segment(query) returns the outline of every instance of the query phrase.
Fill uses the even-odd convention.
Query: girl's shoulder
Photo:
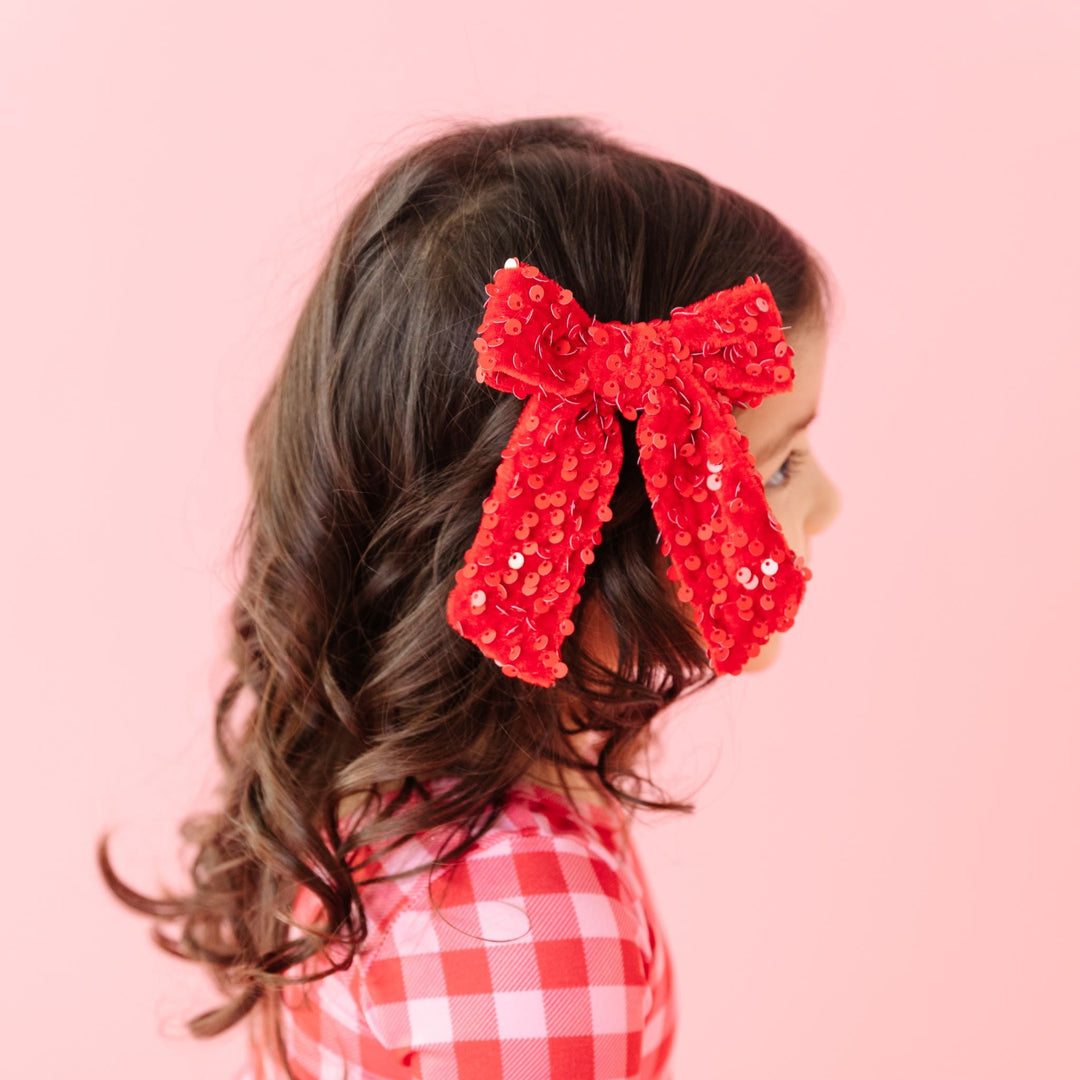
[[[506,801],[488,828],[464,853],[450,863],[428,867],[458,839],[452,829],[434,829],[412,835],[369,863],[358,877],[368,925],[365,953],[373,953],[395,922],[407,911],[434,911],[447,917],[452,908],[463,932],[508,929],[522,921],[520,915],[540,902],[550,905],[554,896],[607,896],[617,903],[631,905],[639,894],[638,869],[629,834],[630,816],[615,799],[604,805],[575,799],[531,780],[520,780],[508,790]],[[439,779],[425,783],[427,793],[436,795],[453,781]],[[414,804],[415,797],[402,804],[402,809]]]
[[[606,806],[573,798],[528,779],[512,785],[503,806],[482,836],[452,862],[431,865],[460,839],[448,826],[411,835],[375,856],[370,848],[356,849],[348,862],[360,868],[355,875],[363,903],[367,934],[354,963],[362,972],[375,957],[409,948],[409,935],[438,935],[438,948],[461,948],[471,940],[503,943],[519,934],[530,935],[547,919],[570,920],[590,931],[645,941],[642,926],[644,886],[630,834],[631,815],[613,798]],[[300,889],[294,914],[300,921],[313,922],[319,907],[312,894]],[[424,783],[429,795],[438,795],[452,781],[439,779]],[[343,818],[341,831],[344,835],[360,821]],[[420,795],[413,794],[399,809],[414,806]]]

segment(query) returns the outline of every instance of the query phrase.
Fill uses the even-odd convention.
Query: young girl
[[[229,1001],[189,1022],[194,1034],[210,1037],[246,1019],[252,1048],[244,1077],[525,1080],[669,1079],[676,1013],[671,961],[629,829],[635,807],[689,810],[643,777],[653,717],[681,694],[768,663],[803,594],[807,540],[837,512],[838,496],[809,449],[806,432],[821,393],[828,308],[827,274],[808,246],[765,209],[684,166],[637,152],[576,118],[457,125],[389,165],[344,221],[250,429],[247,450],[253,492],[242,530],[247,568],[232,614],[234,675],[217,702],[216,740],[225,773],[219,812],[187,821],[183,835],[196,846],[190,896],[145,898],[118,881],[101,846],[100,863],[111,889],[133,908],[180,924],[179,936],[154,935],[172,953],[205,963]]]

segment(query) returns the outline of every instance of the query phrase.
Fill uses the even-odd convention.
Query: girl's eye
[[[774,490],[785,487],[790,481],[792,475],[797,471],[806,455],[804,451],[794,449],[788,456],[780,467],[764,485],[766,490]]]

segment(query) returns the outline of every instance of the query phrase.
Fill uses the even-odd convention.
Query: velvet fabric
[[[669,319],[629,323],[591,318],[568,290],[531,265],[510,258],[486,286],[487,298],[475,345],[478,355],[477,380],[526,401],[497,470],[478,531],[448,596],[448,623],[501,667],[504,674],[547,687],[566,674],[559,647],[576,628],[571,616],[606,522],[623,457],[622,434],[614,412],[634,421],[638,458],[671,579],[679,583],[678,598],[693,605],[713,671],[736,675],[770,635],[790,628],[812,572],[789,547],[770,508],[746,438],[737,428],[732,403],[755,407],[768,395],[791,390],[795,374],[779,311],[768,285],[755,274],[740,285],[671,311]]]

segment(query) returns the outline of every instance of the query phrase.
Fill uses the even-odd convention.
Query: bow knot
[[[616,409],[629,419],[635,419],[641,410],[653,412],[659,407],[659,396],[655,390],[681,373],[688,374],[692,368],[688,348],[670,333],[669,325],[659,320],[627,324],[617,322],[590,325],[587,329],[586,364],[590,386],[594,394],[612,408]]]

